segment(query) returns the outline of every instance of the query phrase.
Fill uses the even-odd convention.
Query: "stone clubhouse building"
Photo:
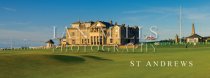
[[[117,22],[114,24],[113,25],[112,21],[108,22],[100,21],[79,22],[75,22],[71,24],[70,28],[67,28],[66,32],[66,36],[61,42],[65,45],[122,45],[131,44],[135,44],[139,43],[139,28],[136,26],[131,26],[133,27],[127,26],[124,25],[126,24],[118,25]]]

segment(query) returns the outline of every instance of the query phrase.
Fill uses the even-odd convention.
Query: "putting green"
[[[146,52],[92,52],[59,52],[52,53],[51,50],[37,50],[5,51],[1,51],[0,56],[0,78],[130,78],[187,78],[210,78],[210,47],[192,47],[188,48],[178,47],[180,48],[174,47],[166,46],[157,48],[157,52],[155,53],[150,50],[146,54]],[[188,66],[184,67],[178,66],[180,67],[159,67],[161,66],[153,67],[147,67],[143,64],[139,66],[130,67],[130,60],[139,61],[144,61],[142,62],[151,61],[192,61],[194,66],[190,67]]]

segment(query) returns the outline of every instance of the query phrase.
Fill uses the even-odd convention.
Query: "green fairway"
[[[188,48],[172,46],[162,46],[156,48],[156,53],[151,49],[146,52],[140,52],[138,48],[133,53],[131,48],[130,52],[103,52],[97,51],[91,52],[88,49],[87,52],[73,52],[69,50],[61,52],[57,49],[53,54],[52,50],[27,50],[5,51],[0,51],[0,78],[210,78],[210,47],[208,46],[190,47]],[[189,61],[193,61],[193,66],[191,67],[147,67],[143,65],[131,67],[130,62],[131,60],[150,61],[182,61],[180,60]]]

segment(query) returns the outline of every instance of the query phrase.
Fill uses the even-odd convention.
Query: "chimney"
[[[192,25],[192,31],[191,35],[194,35],[195,34],[195,30],[194,23]]]
[[[118,25],[116,21],[115,24],[116,25]]]
[[[111,19],[110,24],[113,24],[112,20]]]

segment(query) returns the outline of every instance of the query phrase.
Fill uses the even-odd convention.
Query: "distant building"
[[[210,36],[206,36],[208,37],[203,37],[204,41],[207,43],[209,43],[210,41]]]
[[[55,46],[53,40],[51,40],[51,39],[46,42],[46,47],[44,48],[53,48]]]
[[[136,44],[139,43],[139,28],[137,26],[133,27],[125,26],[125,24],[119,25],[117,23],[113,24],[112,21],[108,22],[100,21],[92,22],[94,21],[86,22],[79,22],[72,23],[71,27],[67,29],[66,34],[66,43],[70,45],[122,45],[130,43]]]
[[[186,37],[186,42],[188,43],[192,43],[203,42],[203,37],[195,33],[195,31],[194,22],[192,25],[192,31],[190,36]]]
[[[64,37],[59,39],[60,40],[60,44],[58,44],[62,47],[66,47],[67,43],[68,44],[66,40],[66,39],[65,35]]]

